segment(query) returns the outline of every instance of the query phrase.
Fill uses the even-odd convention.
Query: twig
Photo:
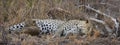
[[[114,5],[113,5],[109,3],[101,3],[99,4],[107,5],[111,7],[119,7]]]
[[[93,18],[88,18],[91,20],[95,21],[104,25],[106,24],[104,21]]]

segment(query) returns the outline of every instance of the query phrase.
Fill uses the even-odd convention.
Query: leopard
[[[39,28],[40,35],[41,34],[54,34],[58,27],[58,25],[62,24],[63,23],[65,22],[61,20],[45,19],[32,19],[30,20],[29,20],[16,24],[9,27],[8,28],[9,32],[15,31],[19,32],[23,30],[24,30],[24,28],[33,26]]]
[[[83,35],[87,35],[89,31],[88,26],[89,28],[89,23],[87,21],[81,20],[72,20],[66,21],[55,19],[33,19],[29,20],[22,22],[18,24],[16,24],[12,26],[9,27],[9,30],[12,31],[22,31],[24,28],[33,26],[39,28],[39,35],[48,34],[54,35],[52,36],[54,37],[59,36],[60,37],[65,36],[63,37],[68,37],[66,36],[70,34],[73,33],[71,34]]]

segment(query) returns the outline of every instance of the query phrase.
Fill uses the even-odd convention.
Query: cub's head
[[[32,26],[36,26],[36,20],[28,19],[29,20],[25,20],[25,24],[27,25],[24,26],[28,27]]]
[[[89,31],[90,23],[89,22],[84,20],[80,20],[78,24],[78,28],[80,29],[80,33],[87,34]]]

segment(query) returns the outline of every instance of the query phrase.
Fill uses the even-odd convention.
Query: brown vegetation
[[[120,40],[118,36],[117,39],[115,36],[114,38],[108,37],[98,37],[104,34],[107,35],[108,35],[109,31],[108,29],[112,30],[112,33],[116,33],[115,32],[117,28],[115,27],[116,25],[114,20],[112,20],[112,18],[117,19],[118,23],[119,21],[119,26],[117,31],[118,35],[119,36],[120,36],[119,31],[120,33],[120,7],[119,9],[120,5],[119,5],[120,0],[0,0],[0,45],[118,45],[120,44]],[[68,20],[76,19],[81,20],[88,20],[91,22],[89,23],[93,24],[90,26],[93,26],[93,36],[87,37],[76,36],[74,35],[67,38],[62,38],[64,37],[58,38],[50,38],[53,36],[49,35],[42,35],[41,37],[37,36],[39,32],[38,29],[38,28],[31,27],[27,27],[23,29],[23,31],[19,34],[14,33],[10,34],[9,35],[8,30],[5,30],[5,28],[10,26],[21,22],[24,21],[31,19],[47,19],[52,17],[53,19]],[[30,21],[27,26],[33,25],[34,21]],[[98,22],[94,20],[95,18],[96,19],[100,20],[98,21],[104,21],[102,22]],[[89,18],[93,18],[93,19],[93,20],[89,20],[89,19]],[[89,8],[92,7],[93,9]],[[85,6],[80,6],[83,5]],[[97,10],[94,10],[95,9]],[[108,16],[105,16],[106,15]]]

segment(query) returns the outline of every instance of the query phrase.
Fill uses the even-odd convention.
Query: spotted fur
[[[10,32],[11,31],[16,30],[20,30],[25,27],[25,22],[22,22],[20,23],[9,27]]]
[[[80,34],[78,35],[86,34],[88,31],[87,26],[88,28],[86,21],[76,20],[63,21],[59,20],[47,19],[32,19],[30,22],[30,19],[27,23],[26,21],[15,25],[9,27],[9,30],[14,30],[12,31],[16,30],[20,30],[25,27],[27,26],[31,26],[31,25],[34,26],[38,27],[40,31],[40,34],[53,34],[55,36],[59,35],[60,36],[65,36],[65,38],[68,34],[72,33],[73,34]],[[30,25],[28,25],[29,23]],[[32,22],[32,23],[31,24],[31,22]],[[35,25],[32,25],[33,24]]]
[[[46,34],[51,33],[49,34],[54,34],[58,27],[58,25],[62,24],[63,23],[65,22],[60,20],[44,19],[31,19],[33,20],[26,21],[15,25],[11,26],[8,28],[10,32],[11,31],[16,31],[21,30],[25,27],[35,26],[39,28],[40,30],[41,35],[42,34]]]
[[[64,21],[58,20],[46,19],[42,20],[36,20],[36,24],[38,28],[39,27],[41,31],[41,33],[46,34],[46,33],[50,33],[54,34],[58,27],[60,25],[64,23]]]
[[[58,37],[63,36],[65,36],[66,37],[69,33],[76,34],[80,35],[87,34],[88,31],[87,26],[87,22],[85,21],[75,20],[71,20],[59,26],[58,31],[57,29],[56,34],[52,37],[60,36]]]

